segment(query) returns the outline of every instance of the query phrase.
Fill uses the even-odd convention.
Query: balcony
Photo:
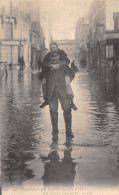
[[[99,41],[104,41],[108,39],[119,39],[119,33],[115,32],[110,32],[112,33],[107,33],[103,34],[102,38],[103,39]]]

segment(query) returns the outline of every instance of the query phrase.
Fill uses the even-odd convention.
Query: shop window
[[[113,58],[113,45],[107,45],[106,48],[106,58],[108,59],[109,58]]]

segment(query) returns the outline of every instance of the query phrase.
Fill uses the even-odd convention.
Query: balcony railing
[[[119,37],[119,33],[113,33],[115,32],[111,33],[113,32],[109,33],[106,33],[102,36],[102,40],[100,41],[103,41],[109,39],[118,39]]]

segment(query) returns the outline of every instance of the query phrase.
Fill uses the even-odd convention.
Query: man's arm
[[[59,66],[61,69],[62,67],[65,72],[67,76],[68,75],[69,76],[71,81],[72,81],[75,76],[74,72],[72,70],[69,66],[70,61],[69,58],[68,58],[66,53],[62,50],[60,50],[61,54],[60,57],[61,55],[60,60]]]
[[[47,54],[46,55],[44,58],[42,65],[42,70],[44,70],[42,71],[49,70],[50,66],[50,52]]]
[[[67,58],[66,60],[62,61],[60,61],[59,65],[62,66],[68,66],[70,62],[71,61]]]
[[[42,76],[42,80],[44,78],[48,75],[50,68],[50,51],[47,55],[46,53],[46,57],[45,55],[43,62],[42,63],[42,70],[41,74]]]
[[[67,66],[68,66],[70,62],[69,58],[68,58],[66,53],[62,50],[58,50],[60,51],[60,65]]]

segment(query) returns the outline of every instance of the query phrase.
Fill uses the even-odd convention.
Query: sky
[[[43,12],[47,12],[50,18],[51,30],[51,35],[52,35],[54,40],[70,39],[74,39],[75,35],[75,31],[76,23],[79,17],[82,17],[88,14],[89,12],[89,8],[93,0],[40,0],[42,9]]]

